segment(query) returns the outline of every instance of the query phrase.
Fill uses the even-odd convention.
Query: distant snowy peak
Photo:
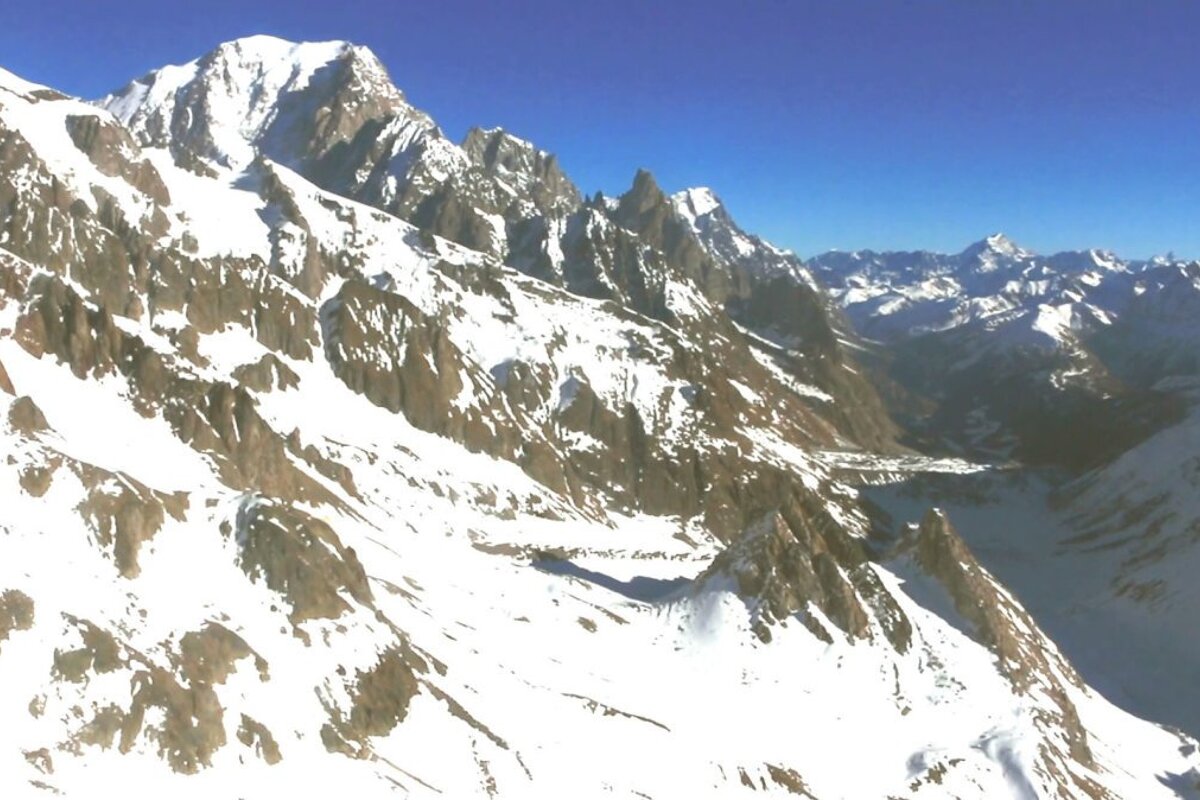
[[[1071,338],[1058,335],[1065,329],[1092,330],[1109,324],[1124,313],[1136,294],[1146,292],[1178,270],[1179,264],[1163,259],[1147,262],[1125,261],[1108,251],[1097,249],[1061,252],[1045,257],[1016,244],[1002,234],[994,234],[955,254],[891,252],[828,253],[810,260],[809,265],[841,303],[862,334],[885,340],[901,339],[958,328],[977,321],[988,331],[1031,330],[1049,335],[1054,342],[1069,342]],[[1050,324],[1052,320],[1071,320],[1070,325]],[[1017,318],[1026,318],[1025,324],[1011,325]]]
[[[999,232],[989,236],[982,240],[971,245],[964,251],[964,255],[972,256],[979,255],[992,255],[1018,259],[1033,256],[1032,252],[1021,247],[1004,234]]]
[[[987,273],[1019,267],[1035,256],[1033,252],[1023,249],[1002,233],[996,233],[970,246],[959,255],[962,267],[970,271],[981,273]]]

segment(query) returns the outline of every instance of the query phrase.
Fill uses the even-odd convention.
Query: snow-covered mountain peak
[[[1003,233],[997,232],[971,245],[963,251],[962,255],[967,258],[976,258],[984,262],[993,263],[1000,259],[1024,259],[1034,254],[1019,246]]]
[[[209,62],[221,60],[228,64],[237,63],[266,70],[282,66],[317,68],[340,56],[353,46],[348,42],[338,40],[319,42],[295,42],[269,35],[253,35],[221,43],[200,60]]]
[[[709,215],[715,210],[724,208],[720,200],[710,188],[704,187],[693,187],[674,194],[671,199],[676,211],[686,219],[694,221],[699,218]]]
[[[270,36],[253,36],[227,42],[192,62],[157,69],[98,101],[122,122],[146,145],[186,150],[208,163],[238,171],[246,167],[264,148],[276,160],[293,161],[305,150],[296,117],[331,116],[335,106],[366,110],[372,117],[406,107],[403,94],[392,84],[383,65],[369,49],[341,41],[296,43]]]
[[[739,227],[720,198],[709,187],[692,187],[673,194],[669,199],[673,212],[711,252],[756,279],[768,279],[781,278],[813,288],[815,284],[809,272],[792,252],[775,246],[753,234],[748,234]]]

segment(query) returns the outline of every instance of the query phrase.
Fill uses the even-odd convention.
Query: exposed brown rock
[[[272,353],[264,354],[256,363],[242,365],[236,368],[233,373],[234,380],[249,389],[260,392],[268,392],[276,389],[284,390],[298,386],[300,377]]]
[[[115,122],[97,115],[69,115],[66,119],[67,130],[76,147],[92,161],[102,173],[111,177],[120,177],[160,205],[170,205],[170,196],[157,171],[149,161],[141,157],[139,149],[127,130]]]
[[[113,704],[99,708],[63,747],[78,754],[81,746],[118,747],[123,754],[130,751],[140,739],[156,743],[159,754],[176,772],[191,773],[211,764],[212,755],[226,743],[222,707],[213,686],[223,683],[238,661],[254,655],[261,675],[265,680],[265,665],[240,637],[216,623],[209,623],[201,630],[185,634],[173,662],[178,673],[161,667],[116,639],[113,634],[89,622],[68,617],[83,639],[83,646],[72,651],[55,651],[54,669],[57,679],[77,683],[85,682],[89,676],[127,668],[131,674],[129,705]],[[162,722],[151,726],[145,720],[151,708],[162,712]]]
[[[952,599],[956,609],[973,627],[978,638],[997,653],[1019,690],[1026,691],[1039,672],[1047,672],[1046,658],[1027,632],[1038,630],[1032,620],[978,563],[966,544],[943,512],[932,508],[924,516],[917,530],[915,540],[915,560],[920,567],[944,587]],[[1076,685],[1082,683],[1073,670],[1063,662],[1060,668]]]
[[[451,340],[441,322],[425,314],[402,296],[375,288],[361,280],[348,280],[322,311],[326,354],[336,374],[348,387],[388,410],[403,414],[416,428],[448,436],[469,449],[516,461],[533,477],[556,491],[569,491],[570,469],[538,434],[538,426],[517,418],[499,394],[484,392],[493,380],[463,354]],[[467,382],[474,386],[478,405],[460,408],[457,402]]]
[[[16,392],[9,376],[2,362],[0,362],[0,391],[9,395],[15,395]]]
[[[53,774],[54,770],[53,761],[49,751],[44,747],[34,751],[25,751],[24,755],[27,762],[36,769],[44,774]]]
[[[240,742],[255,751],[256,755],[269,765],[275,765],[283,759],[277,743],[270,731],[263,725],[243,713],[237,735]]]
[[[34,497],[42,497],[49,489],[52,484],[55,473],[62,462],[61,458],[55,457],[50,457],[43,463],[32,463],[25,466],[19,474],[18,479],[21,486],[27,493]]]
[[[19,590],[9,589],[0,594],[0,644],[7,640],[14,631],[24,631],[30,629],[34,622],[34,604],[32,599]]]
[[[100,187],[81,187],[87,196],[81,197],[56,177],[17,132],[4,130],[0,124],[0,170],[6,174],[26,173],[28,180],[5,183],[0,189],[0,226],[6,249],[22,259],[78,281],[106,307],[119,313],[130,312],[137,275],[145,275],[146,262],[156,238],[166,231],[166,219],[160,210],[144,220],[126,220],[120,206]]]
[[[84,682],[89,672],[100,674],[112,672],[124,666],[126,659],[119,644],[111,632],[103,629],[86,620],[64,615],[69,623],[75,626],[83,641],[82,647],[71,650],[55,650],[53,662],[53,674],[56,679],[76,683]]]
[[[76,733],[73,741],[67,749],[79,753],[79,745],[85,745],[99,747],[106,750],[112,748],[117,741],[121,731],[124,715],[122,711],[118,706],[111,704],[97,709],[92,719],[87,723]]]
[[[813,795],[800,775],[792,769],[771,764],[766,764],[768,775],[775,784],[785,789],[791,794],[815,800],[815,795]]]
[[[313,468],[323,476],[339,484],[348,495],[358,500],[362,499],[354,482],[352,470],[346,465],[325,456],[312,444],[303,445],[298,428],[291,433],[286,440],[287,451]]]
[[[50,353],[69,365],[76,376],[81,378],[90,374],[102,375],[112,371],[126,353],[126,346],[134,344],[114,324],[108,310],[91,308],[75,291],[54,276],[38,275],[29,287],[30,298],[27,307],[17,323],[15,338],[26,350],[37,357]]]
[[[326,489],[296,468],[288,456],[283,438],[260,417],[254,396],[244,386],[204,381],[178,370],[139,338],[123,332],[104,308],[93,309],[71,288],[56,277],[42,275],[30,286],[31,302],[17,324],[16,338],[31,354],[53,353],[80,377],[118,371],[128,379],[134,392],[135,405],[145,414],[161,412],[180,438],[196,449],[213,455],[224,481],[236,489],[255,489],[318,502],[335,502]],[[309,347],[304,333],[268,335],[266,326],[257,329],[260,339],[273,339],[279,347]],[[286,315],[274,323],[280,329],[312,330]],[[296,304],[300,302],[281,290],[277,296]],[[268,307],[259,307],[257,315],[269,314]]]
[[[564,214],[575,208],[583,201],[579,191],[562,171],[557,157],[511,135],[500,129],[484,130],[472,127],[462,143],[463,151],[489,175],[502,177],[510,181],[516,176],[529,199],[542,215],[552,216]]]
[[[349,728],[360,738],[384,736],[405,718],[411,698],[417,694],[419,687],[414,671],[400,649],[394,648],[383,653],[374,667],[357,673],[357,683],[352,690],[352,704],[348,721]]]
[[[134,578],[139,574],[138,553],[143,543],[152,538],[162,526],[167,515],[181,521],[189,504],[185,492],[169,495],[152,490],[129,476],[122,474],[114,474],[86,465],[79,465],[80,478],[88,489],[88,495],[78,508],[102,547],[111,548],[118,569],[124,578]]]
[[[132,676],[133,695],[130,707],[123,717],[121,731],[121,752],[128,752],[139,735],[144,733],[158,742],[159,753],[177,773],[193,773],[210,764],[213,754],[226,744],[222,705],[211,685],[198,681],[186,688],[167,670],[154,666],[146,666]],[[153,708],[161,710],[164,719],[160,725],[148,728],[145,723],[146,712]]]
[[[261,679],[266,680],[268,666],[265,660],[251,649],[241,637],[217,622],[208,622],[201,630],[188,632],[181,638],[177,659],[178,666],[190,681],[217,685],[224,684],[230,673],[236,670],[237,661],[253,656]]]
[[[425,665],[404,645],[390,648],[382,653],[374,666],[365,671],[357,671],[355,680],[346,686],[352,699],[348,715],[337,709],[331,709],[331,721],[320,731],[327,750],[358,758],[366,757],[370,752],[369,738],[386,736],[406,717],[409,703],[421,688],[415,673],[425,671]]]
[[[802,623],[819,638],[829,641],[829,635],[818,621],[806,612],[810,603],[852,639],[870,637],[869,617],[862,601],[872,597],[880,605],[878,584],[866,564],[868,553],[863,543],[846,533],[825,511],[823,501],[796,487],[778,509],[765,514],[714,560],[698,581],[699,586],[719,585],[722,578],[731,578],[752,609],[756,632],[763,641],[770,641],[769,625],[800,614]],[[888,635],[898,647],[907,647],[911,627],[898,607],[888,608],[893,632]]]
[[[27,396],[21,396],[16,399],[9,408],[8,419],[9,425],[15,431],[30,436],[48,429],[48,424],[43,414],[33,400]]]
[[[316,618],[335,618],[352,608],[342,595],[343,591],[361,605],[371,606],[373,598],[364,570],[352,548],[346,547],[328,524],[286,504],[261,498],[250,498],[242,504],[234,530],[240,549],[239,565],[253,581],[262,579],[270,589],[283,595],[292,609],[290,617],[294,624]]]
[[[855,568],[850,575],[851,581],[871,612],[875,620],[882,628],[885,636],[899,653],[906,653],[911,645],[913,629],[912,624],[892,595],[882,583],[870,563],[864,563]]]

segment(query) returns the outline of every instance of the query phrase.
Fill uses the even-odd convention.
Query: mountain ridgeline
[[[1186,407],[1172,387],[1173,378],[1198,374],[1195,356],[1196,326],[1187,308],[1196,306],[1200,263],[1163,258],[1130,262],[1098,249],[1039,256],[996,234],[953,256],[923,252],[873,253],[829,253],[815,258],[809,265],[843,307],[858,332],[875,343],[873,364],[892,391],[895,417],[924,445],[992,460],[1009,458],[1077,471],[1102,464],[1158,430],[1181,419]]]
[[[1138,561],[1097,575],[1096,625],[1146,599],[1168,602],[1182,579],[1156,569],[1154,536],[1162,529],[1182,559],[1197,551],[1174,510],[1132,544],[1122,536],[1146,516],[1109,528],[1076,505],[1159,453],[1162,428],[1191,411],[1197,266],[1169,260],[1131,264],[1098,253],[1037,257],[996,236],[959,255],[832,253],[808,263],[741,229],[709,189],[667,194],[644,169],[619,198],[582,193],[553,156],[500,129],[472,129],[459,145],[407,100],[369,49],[342,42],[296,44],[261,35],[226,43],[194,61],[154,71],[91,103],[0,71],[0,539],[0,782],[6,796],[273,797],[285,792],[413,797],[1173,798],[1200,795],[1200,756],[1189,719],[1145,720],[1146,697],[1092,689],[1108,678],[1046,632],[1061,620],[1006,588],[1006,564],[952,517],[990,504],[999,461],[1024,487],[1053,475],[1051,504],[1074,516],[1073,542],[1104,541]],[[1200,647],[1161,674],[1186,676]],[[1146,687],[1153,672],[1133,668],[1120,679]]]

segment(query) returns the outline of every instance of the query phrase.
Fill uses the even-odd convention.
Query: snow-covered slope
[[[864,379],[854,377],[822,298],[792,259],[693,203],[671,202],[645,172],[619,201],[574,201],[556,166],[534,148],[482,131],[458,149],[405,103],[367,52],[344,45],[296,45],[259,37],[227,44],[191,65],[160,70],[94,107],[0,74],[0,549],[0,782],[5,796],[277,797],[281,792],[423,797],[1027,797],[1162,798],[1195,796],[1200,763],[1195,741],[1120,711],[1088,687],[1020,603],[975,558],[944,513],[921,510],[897,540],[881,539],[876,511],[838,477],[840,462],[888,463],[851,445],[880,435]],[[441,236],[458,213],[500,214],[505,242]],[[514,262],[517,240],[542,223],[546,274]],[[424,218],[400,201],[439,198],[438,213]],[[740,266],[728,247],[749,247],[767,263]],[[515,197],[499,212],[488,198],[503,184]]]
[[[1193,731],[1200,730],[1200,701],[1193,689],[1200,658],[1194,622],[1198,602],[1194,577],[1200,562],[1196,467],[1199,425],[1194,407],[1184,421],[1161,431],[1104,466],[1064,484],[1057,475],[1018,469],[960,468],[957,474],[915,462],[880,471],[877,465],[857,464],[858,475],[847,480],[874,484],[865,492],[900,523],[931,503],[939,503],[956,522],[979,559],[1011,587],[1089,681],[1108,696],[1136,713]],[[1195,384],[1186,394],[1195,402]]]

